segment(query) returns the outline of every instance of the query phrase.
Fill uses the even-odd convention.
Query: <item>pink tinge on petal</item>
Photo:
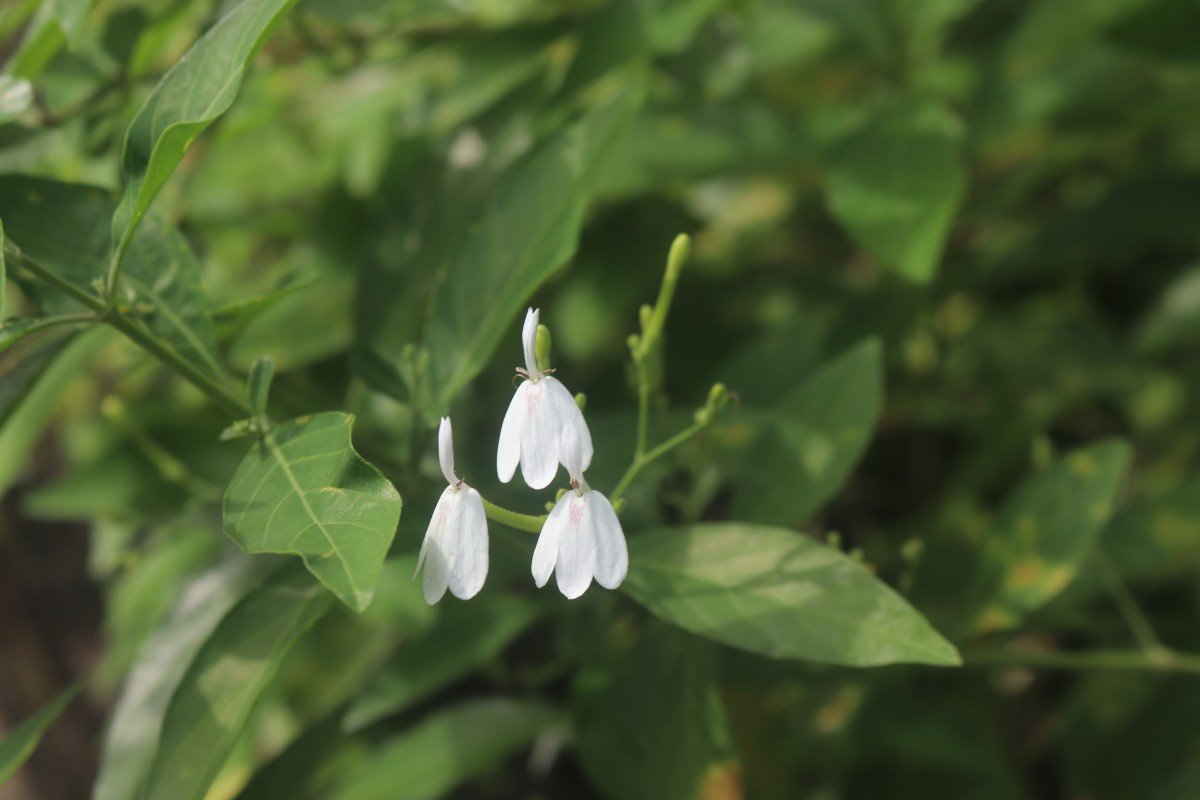
[[[530,382],[529,387],[525,392],[525,398],[527,411],[531,415],[535,414],[541,403],[543,391],[542,387],[536,383]]]
[[[576,497],[571,499],[569,509],[569,522],[570,526],[578,531],[578,529],[583,521],[586,510],[586,504],[582,498]]]

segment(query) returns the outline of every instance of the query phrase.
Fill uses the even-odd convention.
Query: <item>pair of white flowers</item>
[[[509,406],[502,425],[497,453],[497,474],[502,483],[511,480],[519,464],[524,481],[533,489],[543,489],[553,481],[560,464],[567,470],[572,488],[560,497],[544,523],[533,554],[532,574],[539,589],[556,573],[559,590],[569,599],[581,596],[594,579],[604,588],[616,589],[627,575],[628,559],[625,538],[613,506],[605,496],[589,487],[583,474],[590,465],[593,453],[590,431],[574,398],[561,382],[539,369],[535,355],[539,310],[528,309],[522,333],[526,369],[517,369],[524,377]],[[488,531],[482,496],[455,475],[451,422],[445,416],[439,428],[439,461],[448,486],[440,497],[426,533],[416,569],[419,573],[424,565],[423,591],[426,602],[433,604],[443,596],[447,588],[459,599],[471,598],[482,588],[488,569]]]

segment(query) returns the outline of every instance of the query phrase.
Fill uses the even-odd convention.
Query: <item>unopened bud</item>
[[[537,330],[535,342],[535,352],[539,370],[548,371],[551,367],[551,335],[549,329],[544,325],[539,324]]]
[[[557,490],[555,497],[556,501],[562,497],[567,491],[564,487]]]
[[[673,282],[677,279],[690,253],[690,236],[681,233],[676,237],[671,246],[668,257],[667,268],[667,279]]]
[[[631,334],[627,339],[627,343],[631,351],[635,354],[638,352],[641,340],[639,336],[635,334]]]
[[[586,407],[586,395],[582,392],[575,395],[574,399],[580,411],[584,411]]]
[[[724,384],[717,382],[710,389],[707,401],[707,408],[715,412],[721,410],[728,404],[729,396],[727,388]]]
[[[653,310],[651,306],[647,304],[643,304],[639,310],[639,319],[642,329],[646,330],[652,318]]]

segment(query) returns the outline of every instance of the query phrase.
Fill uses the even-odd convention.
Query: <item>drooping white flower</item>
[[[511,480],[519,462],[524,480],[531,488],[542,489],[549,485],[557,472],[559,463],[564,464],[564,438],[569,431],[575,438],[582,462],[580,473],[590,465],[593,449],[590,433],[579,408],[570,392],[555,378],[542,372],[538,367],[535,348],[540,310],[530,308],[527,312],[522,334],[526,369],[518,369],[525,377],[515,394],[506,413],[501,430],[497,455],[497,471],[499,479],[506,483]]]
[[[449,484],[440,497],[426,532],[414,576],[424,568],[422,587],[426,603],[433,605],[443,596],[447,588],[459,599],[469,599],[479,592],[485,581],[488,570],[488,536],[486,518],[481,495],[455,475],[451,421],[448,417],[443,417],[439,429],[439,460],[442,472]]]
[[[584,450],[572,431],[565,436],[564,464],[571,476],[572,489],[561,496],[544,524],[533,555],[532,574],[538,587],[544,587],[553,571],[560,591],[569,599],[577,598],[585,592],[593,578],[603,587],[613,590],[620,585],[628,572],[628,554],[624,534],[612,504],[603,494],[590,488],[584,479]]]

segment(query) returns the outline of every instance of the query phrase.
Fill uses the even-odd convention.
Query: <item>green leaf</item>
[[[358,739],[345,736],[336,713],[306,731],[258,771],[237,796],[237,800],[279,800],[283,798],[323,797],[327,786],[353,764],[360,752],[366,749],[366,744]]]
[[[789,530],[727,522],[659,530],[629,539],[630,571],[622,589],[659,618],[697,634],[744,650],[776,658],[794,658],[859,667],[899,663],[919,663],[950,666],[961,663],[957,652],[914,608],[865,568],[838,551]]]
[[[1110,517],[1132,453],[1128,443],[1108,440],[1076,451],[1029,477],[1008,497],[989,529],[986,556],[974,582],[987,602],[974,623],[978,630],[991,631],[1015,627],[1024,617],[1058,595],[1073,579]]]
[[[229,612],[201,648],[177,687],[163,720],[158,747],[142,798],[146,800],[201,800],[240,736],[254,706],[298,638],[327,611],[332,598],[295,564],[281,568]]]
[[[635,800],[692,800],[696,798],[742,796],[739,766],[725,714],[710,668],[707,647],[698,639],[654,623],[646,627],[633,649],[620,654],[603,668],[592,667],[578,676],[574,700],[578,749],[583,767],[594,784],[608,797]]]
[[[621,92],[558,136],[510,173],[490,199],[478,224],[471,227],[451,259],[439,289],[425,332],[425,343],[430,355],[429,375],[431,396],[437,408],[445,408],[489,361],[499,342],[506,332],[519,341],[514,321],[531,294],[571,257],[577,245],[584,209],[595,177],[641,104],[641,84]]]
[[[926,103],[892,108],[874,118],[840,144],[830,157],[827,190],[829,208],[858,244],[891,269],[915,282],[926,282],[934,277],[953,218],[967,187],[962,151],[962,124],[940,105]]]
[[[274,28],[294,4],[296,0],[243,0],[213,26],[167,73],[152,91],[130,125],[125,138],[123,157],[125,188],[121,203],[112,219],[112,239],[122,247],[137,227],[154,198],[178,165],[196,137],[232,105],[250,61],[270,36]]]
[[[10,319],[0,326],[0,353],[26,337],[44,330],[65,325],[86,323],[89,321],[78,314],[22,319]]]
[[[870,339],[842,355],[802,382],[766,415],[764,431],[752,444],[750,474],[744,477],[735,496],[732,515],[737,519],[788,526],[803,521],[840,488],[868,445],[883,404],[883,368],[879,342]]]
[[[280,553],[300,555],[313,575],[349,607],[360,612],[370,605],[386,554],[395,534],[401,511],[401,498],[389,481],[355,452],[351,443],[352,416],[331,412],[292,420],[277,426],[251,448],[228,485],[224,500],[224,530],[248,553]]]
[[[44,0],[29,25],[16,52],[12,55],[7,66],[7,72],[21,78],[33,80],[41,73],[63,46],[75,41],[92,0]]]
[[[19,725],[0,741],[0,788],[8,781],[33,753],[46,729],[56,720],[82,687],[82,681],[78,681],[61,693],[48,705]]]
[[[344,730],[355,732],[383,718],[404,710],[417,701],[491,661],[536,618],[535,607],[525,602],[502,598],[492,598],[487,603],[457,604],[447,606],[439,623],[432,631],[404,645],[395,664],[379,675],[378,679],[359,696],[349,709],[343,721]]]
[[[258,575],[246,558],[227,562],[186,583],[175,606],[160,626],[145,640],[113,710],[103,745],[93,800],[134,800],[149,771],[158,748],[168,704],[197,653],[230,610],[247,592]]]
[[[470,779],[484,774],[524,747],[546,728],[559,722],[560,714],[542,704],[520,703],[505,699],[474,700],[439,713],[410,730],[386,740],[373,757],[357,766],[350,776],[329,795],[334,800],[424,800],[445,795],[453,788]]]
[[[19,248],[20,257],[34,262],[83,293],[94,294],[94,283],[106,275],[110,245],[109,221],[116,205],[112,196],[100,188],[27,176],[0,176],[0,213],[10,245]],[[217,358],[213,325],[200,287],[201,269],[182,234],[160,219],[151,216],[128,245],[122,282],[132,315],[146,324],[154,334],[163,339],[197,366],[220,378],[224,373]],[[82,305],[55,291],[46,295],[43,303],[49,311],[69,313],[79,311]]]

